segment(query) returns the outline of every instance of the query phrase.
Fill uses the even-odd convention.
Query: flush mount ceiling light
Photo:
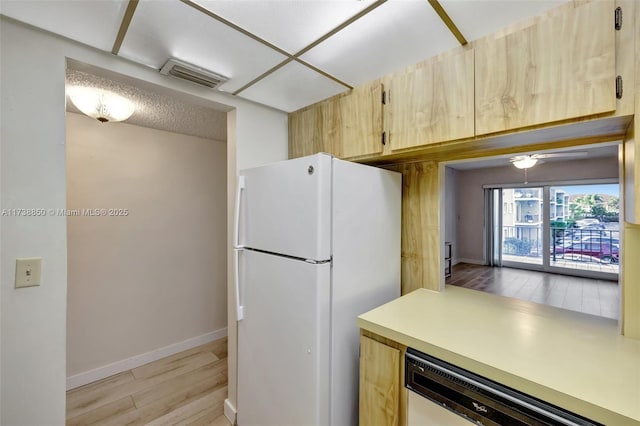
[[[71,87],[68,91],[71,100],[76,107],[86,115],[96,119],[102,123],[123,121],[129,118],[134,112],[134,106],[132,102],[114,93],[98,89],[86,87]]]

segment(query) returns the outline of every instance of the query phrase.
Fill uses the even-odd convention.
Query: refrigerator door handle
[[[240,294],[239,259],[239,252],[244,249],[238,248],[234,248],[234,276],[235,290],[236,312],[236,318],[238,322],[244,319],[244,308],[241,304],[240,299]]]
[[[245,187],[245,176],[238,176],[236,191],[235,206],[234,234],[233,244],[235,248],[243,248],[239,241],[240,214],[242,194],[243,194]]]

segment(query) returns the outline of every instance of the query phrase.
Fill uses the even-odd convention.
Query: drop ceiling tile
[[[30,1],[20,0],[0,0],[0,13],[20,21],[106,51],[111,51],[114,43],[125,11],[128,3],[126,0],[104,0],[84,1],[62,0],[55,1],[35,0]]]
[[[239,94],[241,97],[285,111],[290,112],[322,100],[347,90],[344,86],[340,85],[297,62],[291,62]]]
[[[512,24],[540,14],[563,3],[568,0],[441,0],[441,4],[461,32],[468,41],[476,40]]]
[[[355,86],[382,76],[458,46],[460,45],[426,0],[390,0],[338,33],[303,55],[302,59],[348,83]]]
[[[210,17],[179,1],[174,2],[147,0],[139,3],[120,51],[120,55],[134,61],[159,69],[171,56],[228,77],[229,81],[220,86],[220,90],[230,92],[236,90],[274,66],[287,58],[283,55],[236,31]]]
[[[196,0],[198,4],[249,31],[267,41],[292,54],[299,51],[373,3],[372,0],[361,1],[309,0],[302,1],[260,0],[225,1],[215,0]]]

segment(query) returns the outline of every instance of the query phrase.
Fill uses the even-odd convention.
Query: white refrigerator
[[[241,171],[238,184],[235,227],[236,307],[238,314],[238,381],[237,422],[239,426],[356,426],[358,419],[359,333],[356,321],[358,315],[398,297],[400,293],[401,177],[399,173],[336,159],[326,154],[318,154]]]

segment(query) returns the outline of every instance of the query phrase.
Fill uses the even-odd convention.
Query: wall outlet
[[[41,276],[41,268],[42,258],[38,257],[31,258],[24,258],[16,259],[16,265],[15,288],[19,288],[36,286],[40,286]]]

